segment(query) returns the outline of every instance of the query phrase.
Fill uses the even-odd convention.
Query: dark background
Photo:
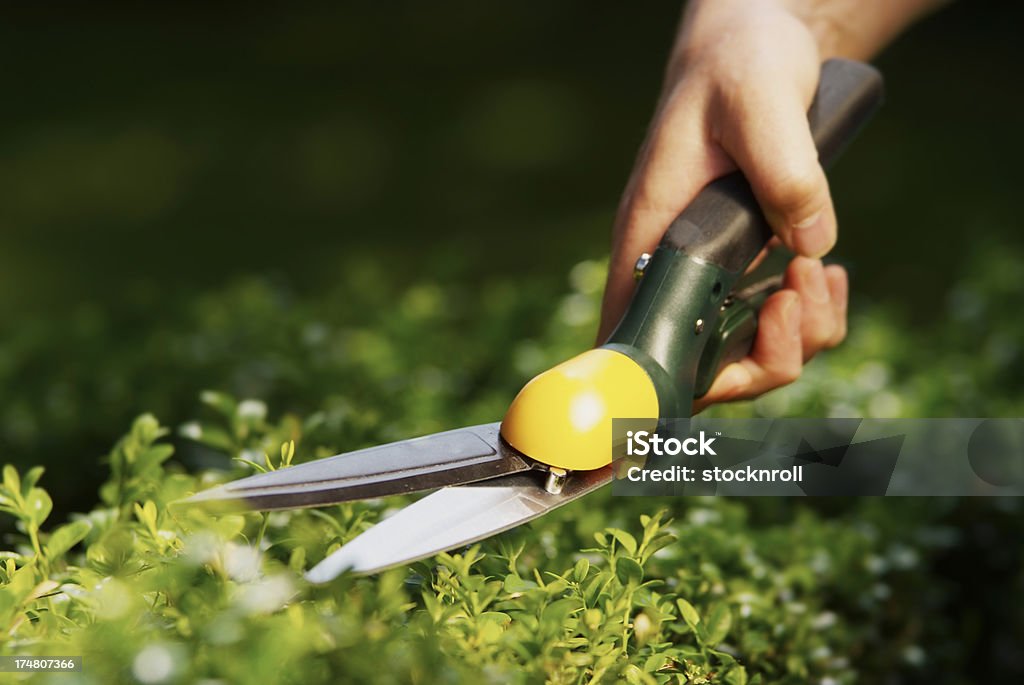
[[[339,262],[354,252],[394,262],[396,279],[440,272],[452,250],[471,257],[485,273],[501,270],[531,276],[563,272],[581,258],[606,254],[612,213],[654,102],[678,12],[673,2],[627,7],[617,3],[511,3],[498,7],[444,1],[417,5],[383,3],[258,5],[196,3],[156,9],[93,3],[8,8],[0,33],[4,56],[0,178],[4,200],[0,209],[0,303],[5,331],[30,316],[61,316],[84,304],[113,309],[136,297],[159,301],[216,286],[241,273],[271,272],[311,292],[331,282]],[[897,303],[923,320],[935,315],[929,305],[947,283],[946,274],[973,240],[1020,241],[1016,221],[1021,151],[1020,7],[1011,3],[957,3],[918,26],[877,61],[888,79],[888,106],[832,176],[843,228],[836,256],[867,272],[855,282],[856,293]]]

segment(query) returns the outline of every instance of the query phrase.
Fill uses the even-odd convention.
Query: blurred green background
[[[201,413],[200,390],[211,388],[266,401],[274,412],[322,413],[337,448],[498,418],[506,402],[529,375],[588,343],[615,206],[653,107],[679,10],[675,3],[529,2],[494,5],[475,3],[291,3],[277,7],[237,3],[179,3],[161,8],[109,3],[43,3],[5,8],[0,37],[4,59],[0,140],[0,441],[4,462],[45,465],[58,512],[89,509],[104,472],[96,460],[139,412],[150,409],[173,427]],[[1020,259],[1024,245],[1018,214],[1024,141],[1020,4],[962,2],[923,22],[877,60],[888,81],[888,105],[831,175],[842,228],[835,256],[852,270],[853,332],[845,348],[811,366],[807,380],[744,411],[800,415],[1021,415]],[[1008,525],[982,504],[963,504],[950,515],[968,542],[940,565],[947,581],[967,588],[954,604],[965,608],[976,669],[1024,669],[992,626],[1022,624],[1005,616],[994,588],[1020,593],[1019,512]],[[209,454],[183,446],[179,453],[189,467],[216,462]]]
[[[241,274],[269,274],[314,295],[355,255],[389,262],[395,280],[444,274],[454,261],[484,278],[498,271],[538,279],[565,272],[577,260],[605,255],[612,212],[650,114],[679,10],[673,2],[626,9],[617,3],[516,3],[498,7],[444,1],[430,4],[320,3],[270,7],[232,3],[188,3],[158,10],[102,3],[8,7],[0,34],[5,53],[0,170],[3,192],[0,281],[5,331],[34,316],[57,317],[90,306],[108,313],[190,297]],[[833,181],[844,229],[837,256],[856,266],[856,292],[898,304],[924,321],[937,315],[932,305],[949,285],[949,274],[976,240],[1016,241],[1017,160],[1022,152],[1019,26],[1022,10],[1011,2],[985,8],[959,3],[922,24],[878,60],[888,79],[889,100],[884,112],[836,170]]]

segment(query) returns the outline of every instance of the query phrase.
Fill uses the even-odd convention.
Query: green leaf
[[[677,540],[676,536],[670,533],[663,533],[658,535],[648,542],[644,550],[643,558],[644,562],[660,549],[670,546]]]
[[[607,582],[611,576],[610,572],[606,570],[602,570],[592,575],[583,589],[583,596],[586,603],[591,606],[596,605],[601,597],[605,596],[604,590]]]
[[[530,580],[526,580],[515,574],[509,574],[504,577],[503,588],[505,592],[513,594],[523,592],[537,588],[538,586],[536,582]]]
[[[148,500],[143,504],[135,503],[134,508],[136,516],[139,522],[146,526],[150,531],[155,533],[157,529],[157,512],[155,502]]]
[[[577,561],[574,567],[573,576],[575,582],[579,583],[583,582],[586,578],[590,568],[590,564],[588,560],[584,558]]]
[[[626,557],[621,557],[616,560],[616,575],[620,582],[626,585],[637,585],[642,582],[644,573],[642,567],[633,559]]]
[[[736,666],[729,671],[724,680],[729,685],[747,685],[748,679],[747,672],[743,666]]]
[[[30,521],[37,527],[41,525],[49,515],[52,509],[52,500],[45,490],[38,488],[33,488],[26,497],[25,508]]]
[[[224,417],[230,418],[234,416],[237,408],[237,403],[229,394],[211,390],[206,390],[200,393],[200,401],[215,410]]]
[[[614,528],[607,528],[605,532],[612,536],[622,547],[626,551],[631,555],[635,555],[637,548],[637,543],[634,537],[626,531]]]
[[[18,494],[21,492],[20,481],[17,470],[13,465],[8,464],[3,467],[3,486],[13,494]]]
[[[306,551],[305,547],[295,547],[289,555],[288,565],[291,570],[296,573],[301,573],[304,571],[306,562]]]
[[[649,673],[653,673],[664,667],[668,661],[668,657],[663,654],[653,654],[646,659],[644,663],[643,670]]]
[[[570,615],[580,608],[579,600],[572,598],[566,598],[557,600],[544,607],[541,613],[540,620],[542,628],[552,633],[562,631],[566,621]]]
[[[136,446],[142,446],[150,444],[167,434],[167,429],[161,427],[158,420],[152,414],[146,413],[137,417],[133,423],[129,437],[131,442],[135,443]]]
[[[23,496],[27,496],[29,492],[35,485],[43,474],[45,470],[43,466],[37,466],[30,469],[24,476],[21,483],[21,492]]]
[[[19,606],[31,593],[36,584],[35,579],[35,569],[33,565],[28,565],[17,569],[12,575],[9,583],[0,588],[0,592],[7,595],[9,606],[14,607]]]
[[[46,558],[54,560],[62,556],[84,538],[92,528],[92,523],[87,520],[81,519],[57,528],[50,536],[49,540],[45,547]]]
[[[174,452],[174,447],[169,444],[158,444],[152,446],[147,449],[138,457],[137,468],[137,473],[143,473],[159,465],[170,457]]]
[[[214,449],[226,452],[232,452],[235,448],[234,438],[226,431],[220,428],[203,425],[199,434],[195,439],[202,444],[206,445]]]
[[[249,466],[259,473],[267,473],[268,469],[264,466],[250,460],[240,457],[235,457],[233,460],[237,462],[245,464]]]
[[[626,682],[630,685],[643,685],[647,682],[642,671],[636,666],[636,665],[630,664],[622,671]]]
[[[290,441],[281,444],[281,466],[286,467],[291,465],[295,454],[295,444],[294,440],[288,440]]]
[[[716,645],[725,639],[732,624],[732,616],[729,607],[725,604],[719,604],[711,613],[707,618],[705,629],[705,642],[709,645]]]
[[[476,618],[478,622],[492,622],[504,627],[510,624],[512,620],[511,616],[503,612],[491,611],[480,613]]]
[[[680,615],[693,632],[697,633],[697,627],[700,622],[700,615],[690,602],[681,598],[677,600],[677,605],[680,611]]]

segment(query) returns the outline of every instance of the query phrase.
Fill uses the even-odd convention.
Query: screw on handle
[[[772,231],[761,211],[750,187],[741,172],[735,172],[710,183],[675,220],[663,236],[661,245],[684,253],[693,258],[719,266],[730,272],[738,273],[744,270],[772,236]],[[824,62],[817,92],[808,113],[809,126],[823,166],[830,166],[881,104],[883,97],[883,83],[880,73],[868,64],[842,59],[832,59]]]

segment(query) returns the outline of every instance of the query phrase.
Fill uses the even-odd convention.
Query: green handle
[[[669,227],[644,271],[630,306],[604,346],[625,353],[639,363],[651,377],[657,390],[661,417],[689,416],[693,397],[702,395],[723,364],[747,353],[756,331],[756,314],[768,291],[759,298],[737,298],[732,289],[773,234],[741,172],[736,172],[710,183]],[[834,59],[823,64],[819,85],[807,118],[823,165],[830,165],[880,105],[882,100],[882,77],[873,67],[858,62]],[[704,359],[705,349],[712,357]]]
[[[697,368],[694,391],[694,397],[702,397],[708,390],[722,368],[747,356],[756,337],[759,312],[766,299],[782,287],[784,271],[794,255],[782,247],[772,250],[756,268],[739,279],[721,307],[716,328],[710,332]]]

